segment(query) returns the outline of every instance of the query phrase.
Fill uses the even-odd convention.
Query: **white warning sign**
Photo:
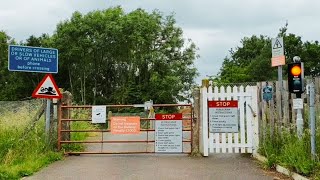
[[[62,96],[57,85],[56,84],[51,74],[47,74],[42,80],[36,88],[32,94],[32,97],[37,98],[47,98],[51,99],[55,98],[57,99],[62,97]]]
[[[106,123],[106,106],[92,106],[92,123]]]

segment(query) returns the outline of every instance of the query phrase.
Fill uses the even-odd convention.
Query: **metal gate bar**
[[[62,119],[62,109],[90,109],[93,107],[90,105],[78,106],[65,106],[61,105],[63,106],[59,106],[59,112],[60,110],[58,121],[58,150],[62,150],[61,149],[62,144],[83,143],[120,143],[154,143],[156,140],[149,140],[148,132],[154,132],[156,129],[139,129],[143,132],[147,132],[147,140],[134,140],[126,141],[122,140],[114,141],[99,140],[89,141],[83,140],[85,141],[61,141],[62,133],[83,132],[101,132],[103,137],[103,132],[111,132],[111,129],[106,129],[98,130],[100,129],[82,130],[70,130],[62,129],[62,122],[82,122],[80,121],[89,122],[92,120],[90,119],[76,119],[70,118]],[[182,143],[190,143],[190,152],[182,152],[182,154],[190,154],[192,149],[192,123],[194,118],[193,113],[192,104],[154,104],[153,107],[190,107],[191,111],[190,118],[183,118],[182,121],[190,121],[190,129],[182,129],[183,132],[190,132],[190,136],[191,140],[182,140]],[[156,153],[153,151],[146,151],[140,152],[65,152],[65,154],[135,154],[152,153]],[[133,105],[103,105],[109,108],[137,108]],[[140,118],[141,120],[148,121],[155,121],[155,118]],[[111,120],[107,119],[107,123]]]

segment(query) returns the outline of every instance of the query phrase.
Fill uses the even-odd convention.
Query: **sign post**
[[[32,94],[32,97],[37,98],[45,98],[47,99],[46,114],[46,124],[45,131],[49,138],[50,120],[51,99],[60,99],[62,96],[59,89],[54,80],[51,74],[47,74],[38,85]]]
[[[272,67],[278,66],[278,80],[280,92],[279,97],[280,95],[280,100],[281,101],[277,102],[279,120],[283,119],[282,118],[282,92],[283,88],[282,81],[283,80],[282,73],[282,65],[285,65],[285,63],[284,46],[283,37],[279,37],[277,38],[273,38],[272,41],[272,63]]]
[[[209,129],[211,133],[218,133],[235,132],[239,132],[238,119],[238,101],[233,101],[229,100],[231,101],[208,101],[209,113]]]
[[[11,71],[31,72],[44,73],[58,73],[58,49],[25,46],[13,45],[9,45],[8,50],[8,70]],[[46,111],[46,122],[45,131],[47,135],[47,140],[49,140],[50,121],[51,105],[51,99],[57,98],[61,98],[61,94],[51,74],[47,74],[40,83],[34,91],[31,97],[38,98],[47,98]]]

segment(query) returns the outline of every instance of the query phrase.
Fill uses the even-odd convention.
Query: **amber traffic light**
[[[304,91],[304,72],[303,63],[301,62],[294,62],[296,63],[292,63],[288,64],[288,82],[289,92],[298,94],[299,93],[303,93]]]

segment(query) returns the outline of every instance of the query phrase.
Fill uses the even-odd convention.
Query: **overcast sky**
[[[167,15],[174,13],[178,25],[183,29],[185,38],[189,38],[193,40],[200,49],[197,53],[201,56],[196,62],[196,66],[200,72],[200,76],[197,80],[197,82],[208,75],[216,75],[220,68],[224,57],[228,55],[228,50],[240,45],[240,41],[244,36],[258,35],[263,34],[274,38],[277,34],[279,29],[288,21],[289,25],[288,31],[301,36],[303,40],[319,40],[320,34],[320,0],[210,0],[0,0],[0,29],[6,32],[12,37],[19,41],[27,38],[31,35],[39,36],[43,33],[47,33],[51,35],[55,30],[57,23],[71,17],[72,13],[77,10],[84,13],[94,10],[120,5],[128,12],[138,8],[142,8],[150,11],[157,9]]]

